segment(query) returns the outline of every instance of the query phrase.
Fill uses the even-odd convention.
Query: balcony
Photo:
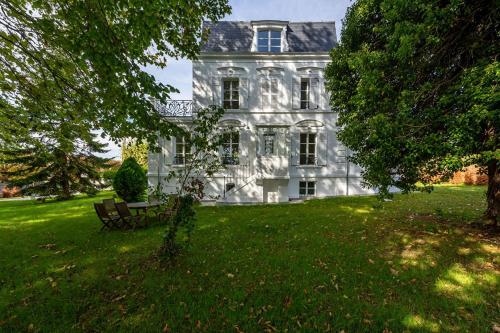
[[[261,156],[257,158],[257,174],[259,179],[289,179],[289,160],[288,156]]]
[[[155,100],[153,103],[154,106],[160,115],[167,118],[188,117],[192,117],[194,109],[194,104],[192,100],[170,100],[165,104],[159,102]]]

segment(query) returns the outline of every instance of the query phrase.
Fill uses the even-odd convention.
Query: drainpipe
[[[348,159],[349,155],[349,151],[350,150],[346,149],[346,196],[350,195],[349,194],[349,168],[350,164]]]
[[[224,176],[223,187],[223,199],[226,199],[226,185],[225,187],[226,183],[226,176]]]
[[[161,154],[162,148],[160,144],[160,136],[159,131],[158,132],[158,141],[157,139],[158,145],[160,145],[160,149],[158,151],[158,155],[157,172],[157,189],[161,188],[160,187],[160,180],[161,162]]]

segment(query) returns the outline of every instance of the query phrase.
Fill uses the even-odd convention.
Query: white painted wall
[[[247,165],[251,177],[235,180],[237,190],[224,198],[224,185],[229,179],[222,174],[210,183],[205,190],[207,195],[220,196],[220,201],[229,202],[281,202],[299,198],[299,180],[316,181],[316,197],[346,195],[347,172],[346,149],[337,139],[336,114],[330,109],[324,86],[323,70],[328,62],[329,56],[325,54],[290,54],[260,55],[252,54],[229,56],[223,54],[217,55],[201,55],[200,60],[193,62],[193,102],[198,108],[220,102],[222,92],[221,79],[228,77],[238,77],[244,86],[240,90],[240,105],[243,109],[226,111],[223,120],[232,120],[239,121],[241,125],[240,143],[241,163]],[[288,171],[288,175],[279,179],[260,179],[255,174],[258,169],[259,157],[257,151],[259,139],[257,134],[259,126],[281,126],[287,129],[289,134],[285,143],[287,151],[285,161]],[[323,136],[324,152],[320,166],[298,166],[296,162],[298,151],[297,143],[299,132],[316,132]],[[162,139],[162,150],[161,154],[149,153],[149,178],[150,186],[155,186],[171,169],[177,167],[171,165],[175,147],[175,140]],[[313,110],[298,110],[293,101],[293,88],[300,76],[316,78],[319,85],[316,100],[317,108]],[[280,79],[279,104],[271,109],[263,109],[260,90],[260,81],[264,76]],[[374,193],[361,187],[360,169],[351,164],[349,168],[349,195]],[[166,191],[172,193],[175,189],[175,184],[163,184]],[[303,127],[305,121],[310,125],[322,126]]]

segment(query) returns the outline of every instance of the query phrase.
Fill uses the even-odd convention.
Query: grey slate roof
[[[288,52],[327,52],[336,46],[336,42],[335,22],[290,22],[287,27],[287,39],[289,47]],[[250,21],[220,21],[216,23],[208,22],[204,22],[204,27],[209,28],[210,32],[208,40],[202,47],[201,52],[250,52],[253,38],[253,29]]]

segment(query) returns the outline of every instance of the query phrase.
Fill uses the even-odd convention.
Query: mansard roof
[[[261,25],[267,22],[287,25],[286,36],[288,44],[288,52],[296,53],[305,52],[328,52],[337,45],[335,26],[335,22],[298,22],[276,21],[220,21],[216,23],[208,21],[204,23],[204,27],[209,28],[210,32],[207,42],[202,46],[201,51],[205,53],[232,52],[238,53],[251,52],[254,32],[253,23],[257,22]]]

